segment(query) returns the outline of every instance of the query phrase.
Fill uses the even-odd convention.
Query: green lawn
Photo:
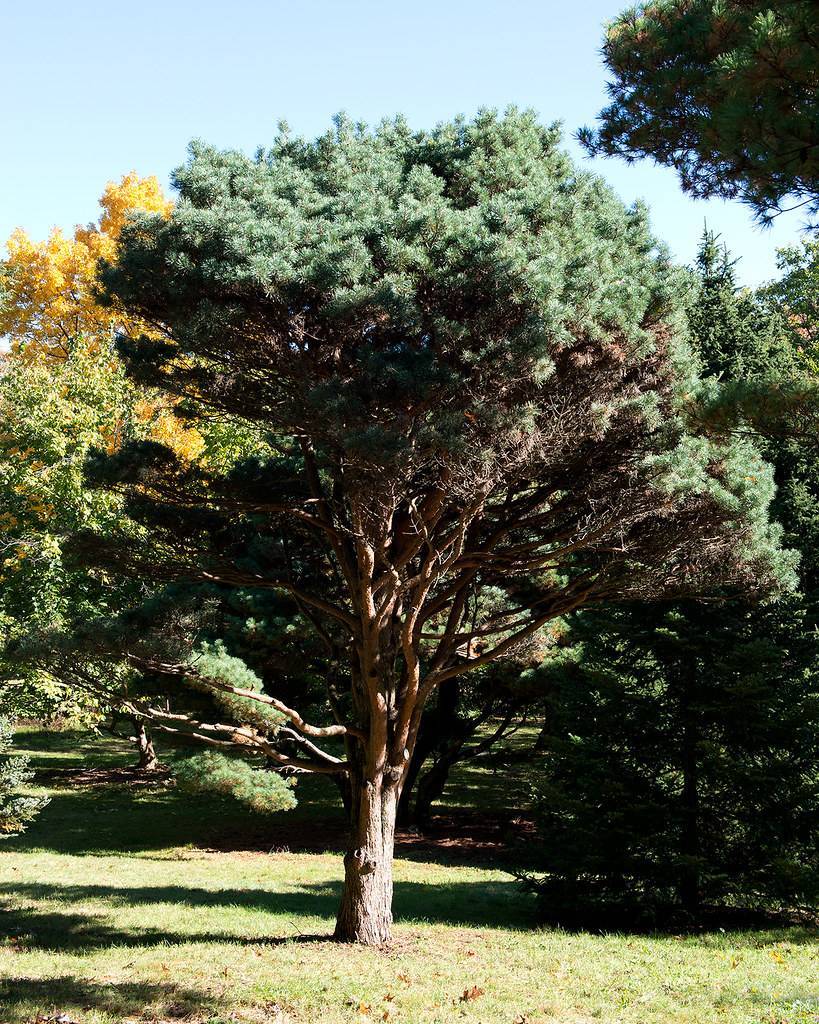
[[[302,807],[259,827],[230,805],[184,800],[171,789],[67,788],[51,783],[52,803],[26,836],[3,843],[0,864],[3,909],[0,954],[0,1023],[56,1019],[62,1014],[81,1024],[186,1020],[193,1022],[422,1022],[683,1024],[798,1024],[819,1021],[819,948],[815,931],[715,933],[689,937],[571,934],[535,926],[532,903],[501,868],[487,863],[485,850],[414,851],[396,863],[396,939],[388,951],[344,948],[329,942],[341,874],[339,855],[312,851],[335,842],[339,824],[332,791],[320,782],[301,787]],[[107,767],[128,761],[128,749],[29,732],[21,741],[47,771],[91,761]],[[497,805],[504,792],[504,780],[473,765],[454,782],[455,803]]]

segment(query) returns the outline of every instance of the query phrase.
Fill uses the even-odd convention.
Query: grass
[[[52,802],[27,835],[3,844],[0,865],[3,912],[0,922],[0,1023],[9,1024],[67,1017],[82,1024],[113,1024],[179,1020],[217,1024],[302,1024],[498,1022],[525,1024],[807,1024],[819,1021],[819,944],[810,930],[651,936],[572,934],[536,927],[532,904],[505,872],[468,852],[443,860],[399,858],[396,864],[395,942],[388,951],[345,948],[328,941],[338,897],[341,866],[338,854],[281,849],[298,821],[312,832],[312,848],[337,817],[332,791],[320,784],[303,789],[301,809],[270,822],[263,835],[273,853],[259,851],[258,837],[237,808],[205,800],[188,801],[169,788],[51,788]],[[41,768],[68,767],[93,760],[108,767],[126,762],[131,753],[109,741],[101,748],[68,737],[29,733],[22,740]],[[458,803],[496,804],[503,799],[503,781],[473,766],[454,784]]]

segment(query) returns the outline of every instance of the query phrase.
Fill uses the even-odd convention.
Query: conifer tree
[[[586,613],[574,624],[571,653],[554,674],[544,778],[538,800],[542,821],[544,878],[535,884],[549,913],[560,919],[601,921],[607,913],[647,922],[680,906],[693,919],[707,903],[810,905],[819,897],[819,659],[816,652],[819,482],[813,448],[792,439],[765,442],[766,455],[775,463],[779,490],[773,509],[785,527],[788,543],[801,550],[801,591],[773,604],[755,608],[742,603],[677,602],[669,606],[635,605]],[[728,380],[785,381],[799,372],[800,358],[780,312],[737,288],[730,256],[707,231],[697,260],[700,284],[688,315],[693,337],[707,371]]]
[[[282,135],[255,159],[196,143],[174,179],[179,198],[169,217],[136,215],[121,233],[118,258],[100,276],[105,297],[152,327],[149,334],[122,335],[119,348],[134,379],[168,393],[181,413],[238,422],[260,440],[256,455],[227,471],[183,462],[166,446],[144,441],[97,459],[89,469],[97,484],[123,496],[131,525],[115,534],[78,537],[75,550],[97,567],[156,588],[163,582],[280,592],[311,626],[341,671],[326,683],[334,720],[318,725],[275,696],[232,687],[199,669],[174,636],[94,626],[79,633],[87,662],[114,656],[145,670],[256,700],[277,710],[287,722],[272,733],[197,721],[192,731],[213,745],[237,744],[297,770],[345,775],[351,792],[351,829],[336,937],[375,945],[390,937],[393,841],[396,809],[430,695],[451,680],[527,649],[554,620],[586,605],[613,600],[706,593],[723,586],[760,594],[790,584],[792,561],[766,517],[773,488],[769,470],[746,441],[691,435],[683,409],[699,387],[679,320],[684,282],[652,238],[642,209],[626,210],[600,180],[578,172],[559,148],[558,133],[512,110],[415,133],[399,119],[371,131],[342,119],[315,143]]]
[[[628,8],[608,26],[603,49],[604,62],[613,76],[608,87],[612,102],[600,113],[597,130],[584,129],[579,137],[594,152],[634,159],[647,156],[678,171],[685,190],[697,197],[743,198],[764,222],[790,203],[803,205],[812,214],[819,208],[819,6],[811,0],[649,0]]]
[[[13,735],[12,723],[8,718],[0,717],[0,838],[17,835],[24,831],[48,802],[46,798],[23,795],[19,789],[32,779],[33,775],[29,767],[29,759],[22,755],[12,755],[11,750]]]

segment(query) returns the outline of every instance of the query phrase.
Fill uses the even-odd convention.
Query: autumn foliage
[[[97,223],[76,229],[70,238],[55,227],[44,241],[34,241],[23,229],[17,229],[7,242],[9,256],[5,266],[3,304],[0,308],[0,332],[11,339],[12,349],[30,359],[46,357],[64,358],[70,345],[81,337],[94,344],[108,338],[119,323],[126,319],[121,309],[101,307],[95,295],[96,270],[100,259],[114,260],[120,233],[131,212],[140,211],[169,214],[173,204],[164,194],[157,177],[140,178],[135,172],[129,172],[117,183],[109,182],[100,200],[102,213]]]
[[[55,227],[44,241],[35,241],[23,229],[17,229],[7,242],[8,258],[2,266],[3,301],[0,305],[0,334],[10,339],[11,357],[30,363],[65,361],[79,345],[91,354],[111,352],[112,366],[116,358],[112,342],[116,331],[147,330],[116,305],[103,305],[98,301],[96,281],[100,261],[115,262],[121,230],[134,212],[170,215],[173,205],[155,176],[141,177],[132,170],[118,182],[109,182],[100,198],[101,214],[96,223],[77,227],[71,237]],[[174,414],[169,402],[141,392],[133,397],[133,411],[137,418],[150,425],[151,437],[172,447],[181,457],[190,460],[200,455],[203,445],[198,432],[186,428]],[[116,448],[120,424],[112,423],[104,434],[105,447],[110,451]]]

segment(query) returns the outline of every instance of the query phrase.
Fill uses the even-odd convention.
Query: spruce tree
[[[0,716],[0,838],[17,835],[24,831],[48,803],[48,799],[40,797],[28,796],[20,792],[20,788],[33,778],[29,758],[24,755],[11,755],[13,735],[12,720]]]
[[[642,604],[583,614],[573,628],[574,647],[555,675],[548,727],[549,749],[539,802],[543,836],[542,867],[549,874],[536,884],[550,913],[561,919],[600,920],[610,914],[648,922],[680,906],[693,920],[705,904],[809,905],[819,897],[819,659],[816,652],[819,483],[812,449],[791,439],[765,443],[766,454],[774,462],[780,487],[773,509],[785,527],[788,542],[801,551],[801,591],[778,602],[754,608],[739,602],[677,602],[667,607]],[[783,381],[799,372],[800,357],[778,312],[737,287],[729,255],[707,231],[697,260],[700,282],[689,316],[694,340],[707,371],[729,380]]]

